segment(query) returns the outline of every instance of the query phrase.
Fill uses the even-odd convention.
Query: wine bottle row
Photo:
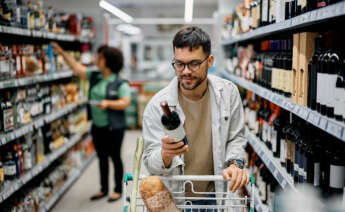
[[[230,14],[224,18],[223,33],[223,38],[228,39],[239,34],[245,33],[263,26],[288,20],[295,17],[310,11],[328,6],[336,3],[342,0],[243,0],[242,5],[238,5],[234,11],[234,12]]]
[[[234,48],[227,49],[226,69],[231,73],[263,86],[289,98],[295,103],[307,107],[320,113],[321,114],[339,121],[345,121],[345,60],[343,48],[345,46],[340,33],[332,31],[329,31],[321,34],[312,32],[295,33],[292,38],[280,40],[268,40]]]
[[[80,129],[81,126],[86,125],[87,121],[87,112],[85,108],[79,110],[79,111],[57,120],[23,136],[8,144],[0,148],[0,192],[1,192],[5,184],[15,179],[19,178],[28,171],[32,169],[37,164],[42,163],[45,159],[45,155],[49,154],[63,145],[73,134],[78,133],[73,129]]]
[[[10,26],[22,28],[32,30],[37,30],[64,34],[68,33],[69,34],[85,36],[89,36],[91,37],[95,35],[95,28],[93,19],[91,16],[87,16],[80,14],[68,14],[65,12],[60,12],[56,10],[51,6],[45,8],[43,4],[44,1],[38,0],[35,1],[31,0],[2,0],[0,3],[1,12],[0,15],[0,25]]]
[[[33,119],[52,113],[53,111],[57,111],[67,106],[72,103],[76,103],[85,99],[86,99],[87,94],[83,92],[82,85],[74,82],[57,83],[57,82],[51,85],[43,84],[34,86],[22,87],[14,89],[0,90],[0,132],[6,133],[30,123]]]
[[[334,137],[329,135],[289,112],[282,109],[276,105],[256,95],[247,90],[244,101],[245,121],[252,133],[258,136],[272,153],[273,157],[280,161],[281,166],[286,170],[294,184],[307,183],[317,188],[325,198],[343,196],[345,187],[345,144]]]
[[[26,211],[31,212],[43,210],[45,206],[59,191],[63,186],[73,175],[73,171],[84,165],[85,161],[90,157],[90,152],[92,153],[94,151],[93,146],[91,140],[82,140],[74,146],[74,147],[64,154],[64,156],[59,159],[52,164],[41,174],[29,184],[24,187],[21,192],[16,194],[8,200],[4,206],[3,211]]]

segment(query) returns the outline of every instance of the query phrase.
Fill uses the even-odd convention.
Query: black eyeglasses
[[[193,72],[195,72],[199,70],[202,63],[203,63],[209,58],[209,54],[205,59],[200,62],[198,61],[192,61],[188,63],[184,63],[175,61],[172,62],[172,65],[175,70],[175,71],[180,72],[182,72],[185,68],[187,64],[188,69]]]

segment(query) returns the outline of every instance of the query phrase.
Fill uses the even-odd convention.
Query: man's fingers
[[[247,182],[248,177],[247,172],[243,170],[242,173],[242,178],[239,188],[241,188],[247,184],[246,182]]]
[[[232,179],[230,183],[229,189],[232,190],[233,190],[234,185],[235,185],[238,174],[238,173],[235,169],[231,169],[232,171],[231,175]]]
[[[250,175],[248,171],[246,171],[247,178],[246,185],[248,185],[250,181]]]
[[[171,150],[167,149],[164,151],[168,154],[178,155],[184,153],[188,151],[188,145],[186,145],[183,147],[175,150]]]
[[[169,150],[175,150],[183,147],[184,145],[184,143],[182,142],[179,142],[175,143],[164,143],[162,144],[162,148]]]
[[[235,171],[237,172],[237,176],[234,180],[234,178],[231,179],[235,181],[235,185],[233,187],[232,192],[235,192],[239,187],[242,181],[243,173],[243,172],[244,171],[240,170]]]
[[[230,176],[227,170],[228,169],[224,169],[222,172],[223,177],[226,181],[230,181]]]

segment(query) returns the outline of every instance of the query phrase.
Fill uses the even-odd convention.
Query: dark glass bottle
[[[328,6],[327,5],[327,0],[317,0],[317,8],[320,8]]]
[[[336,86],[334,94],[335,96],[334,109],[334,113],[335,119],[339,121],[343,121],[345,117],[343,117],[343,113],[345,112],[344,102],[345,104],[345,82],[344,77],[345,73],[344,69],[344,65],[338,70],[337,77]]]
[[[330,168],[329,187],[329,191],[331,196],[338,196],[343,194],[343,189],[345,186],[345,158],[343,154],[344,150],[340,148],[333,153],[332,154],[330,158]]]
[[[13,158],[12,153],[11,151],[8,151],[6,157],[5,156],[4,168],[5,180],[11,180],[15,179],[17,174],[16,171],[16,164]]]
[[[315,41],[315,51],[309,63],[308,68],[309,69],[308,74],[308,107],[313,110],[316,110],[317,98],[317,92],[318,72],[318,60],[323,50],[322,46],[323,42],[322,38],[316,38]]]
[[[326,107],[326,115],[331,118],[334,118],[335,97],[335,90],[337,79],[337,74],[341,68],[341,61],[342,63],[340,56],[336,51],[332,51],[332,53],[329,60],[328,67],[328,79],[329,79],[327,83],[328,84],[328,88],[327,91],[328,95]]]
[[[166,130],[166,132],[170,138],[174,139],[175,142],[183,141],[186,146],[188,143],[188,141],[182,124],[181,123],[179,116],[175,111],[171,111],[169,107],[167,102],[164,102],[160,104],[163,111],[163,116],[162,114],[161,122]]]

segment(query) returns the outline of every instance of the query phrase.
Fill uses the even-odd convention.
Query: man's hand
[[[108,109],[109,104],[108,101],[109,100],[102,100],[100,104],[97,106],[99,107],[103,110]]]
[[[175,144],[174,140],[166,136],[162,138],[162,148],[161,152],[163,161],[166,168],[170,167],[172,160],[175,156],[183,154],[187,152],[188,150],[188,145],[184,145],[183,141],[177,142]]]
[[[231,178],[231,182],[229,188],[232,192],[234,192],[239,189],[246,185],[250,182],[250,176],[248,171],[240,168],[234,164],[232,164],[227,168],[222,171],[222,174],[224,178],[226,181],[230,181],[230,177]]]
[[[51,42],[50,44],[52,45],[54,49],[58,54],[62,54],[64,51],[61,47],[60,45],[55,42]]]

